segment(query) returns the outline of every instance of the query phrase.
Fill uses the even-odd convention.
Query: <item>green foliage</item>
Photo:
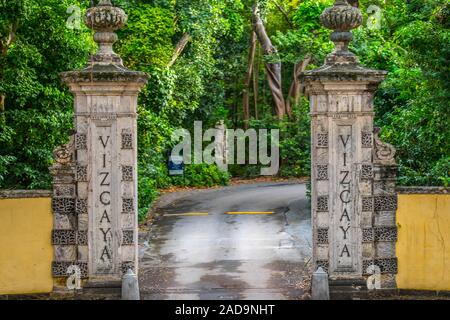
[[[294,64],[304,59],[306,55],[311,55],[313,62],[317,65],[322,64],[324,58],[332,49],[332,45],[329,39],[330,31],[321,26],[319,18],[322,12],[329,6],[332,1],[325,1],[307,0],[300,3],[298,7],[293,14],[292,21],[295,27],[294,29],[289,29],[285,32],[278,31],[273,38],[282,57],[282,61],[290,64]]]
[[[449,160],[450,156],[450,131],[448,127],[450,120],[450,108],[449,104],[450,92],[449,64],[450,56],[450,29],[448,23],[450,5],[447,1],[430,0],[426,1],[392,1],[384,6],[381,30],[369,30],[362,28],[356,32],[353,48],[361,58],[363,63],[372,67],[388,70],[390,74],[377,93],[376,101],[377,123],[382,129],[383,138],[397,147],[397,158],[400,168],[399,183],[403,185],[448,185],[450,174]],[[371,1],[363,4],[363,10]]]
[[[280,136],[279,146],[280,154],[280,170],[278,175],[282,177],[304,177],[310,175],[310,120],[308,114],[309,104],[306,98],[303,98],[300,104],[294,110],[295,122],[286,118],[280,121],[275,121],[271,116],[260,120],[251,120],[249,124],[251,129],[260,130],[258,129],[279,130]],[[233,175],[249,178],[260,176],[261,165],[248,165],[244,166],[238,165],[232,165],[230,170]]]
[[[186,165],[184,176],[180,176],[172,177],[172,181],[174,185],[182,186],[199,187],[204,186],[211,187],[217,185],[227,185],[229,181],[230,177],[229,173],[224,171],[219,170],[216,165],[198,164]]]
[[[119,46],[119,52],[122,57],[127,63],[127,67],[134,69],[138,68],[151,70],[151,68],[160,67],[167,65],[171,58],[173,49],[172,40],[175,34],[174,21],[174,14],[172,10],[162,7],[153,6],[142,4],[135,4],[127,11],[128,17],[127,27],[119,32],[120,41]]]
[[[139,215],[143,218],[152,202],[158,194],[158,189],[173,185],[208,186],[227,183],[228,176],[217,171],[216,166],[187,166],[184,179],[169,177],[167,169],[167,156],[173,146],[171,135],[174,130],[180,127],[190,127],[195,119],[205,120],[209,124],[215,116],[221,114],[224,92],[219,64],[224,62],[224,55],[218,52],[218,38],[223,37],[230,39],[239,38],[242,28],[242,19],[239,11],[243,9],[240,1],[225,1],[199,0],[194,2],[190,1],[167,2],[163,1],[129,1],[126,8],[129,18],[127,26],[119,32],[120,40],[116,47],[128,67],[147,72],[150,76],[149,83],[140,95],[139,102],[138,138],[139,184]],[[169,66],[176,45],[186,32],[192,38],[173,65]]]
[[[66,11],[71,4],[81,5],[81,2],[64,0],[28,0],[26,1],[2,1],[0,5],[10,11],[1,10],[0,22],[1,38],[5,37],[4,26],[10,23],[18,23],[14,41],[0,61],[0,92],[6,95],[5,112],[1,113],[0,126],[0,188],[47,188],[51,187],[48,169],[52,162],[52,149],[68,140],[68,130],[72,127],[72,96],[59,79],[58,73],[64,71],[81,67],[85,62],[92,45],[87,28],[72,31],[64,25],[69,16]]]
[[[140,94],[138,112],[139,214],[142,219],[161,189],[175,185],[208,186],[227,183],[229,177],[215,166],[199,165],[186,166],[185,177],[169,177],[167,169],[167,156],[173,145],[171,134],[177,127],[191,128],[194,121],[202,120],[205,127],[213,127],[217,121],[224,120],[230,128],[242,127],[242,104],[243,80],[246,73],[251,25],[251,7],[256,0],[115,0],[115,4],[125,9],[129,17],[126,27],[118,32],[120,41],[114,47],[130,69],[145,71],[150,75],[149,83]],[[399,183],[406,185],[449,185],[450,157],[450,106],[450,5],[448,0],[360,0],[360,7],[364,15],[364,24],[355,31],[351,47],[365,66],[389,71],[389,75],[378,91],[375,100],[377,125],[382,128],[382,138],[396,146],[400,168]],[[49,168],[52,162],[52,150],[58,145],[66,142],[72,125],[73,97],[59,79],[59,72],[82,68],[94,47],[91,33],[84,25],[79,31],[66,28],[68,6],[79,5],[84,12],[89,0],[0,0],[0,37],[2,49],[0,57],[0,94],[6,96],[5,111],[0,111],[0,188],[50,188]],[[333,0],[277,0],[282,10],[271,0],[259,1],[267,31],[279,52],[277,57],[283,64],[283,85],[286,93],[291,83],[294,65],[309,55],[312,59],[309,69],[319,66],[333,47],[329,39],[330,31],[320,26],[319,15]],[[294,120],[274,120],[271,114],[272,99],[266,79],[263,56],[259,48],[256,55],[255,80],[257,92],[252,92],[251,101],[255,96],[259,113],[252,109],[251,128],[280,129],[281,176],[304,176],[310,173],[310,125],[308,115],[308,101],[304,98],[294,109]],[[260,166],[231,166],[231,174],[250,177],[259,175]],[[368,22],[374,16],[368,10],[372,4],[381,7],[381,28],[368,28]],[[172,65],[175,49],[180,39],[188,33],[191,39]]]

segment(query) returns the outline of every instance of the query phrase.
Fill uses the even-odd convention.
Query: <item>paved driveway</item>
[[[311,249],[311,228],[309,202],[305,194],[305,184],[275,183],[250,184],[211,190],[194,191],[165,195],[156,210],[161,216],[152,227],[145,242],[140,244],[140,285],[142,299],[281,299],[299,299],[303,293],[301,287],[306,269],[310,263]]]

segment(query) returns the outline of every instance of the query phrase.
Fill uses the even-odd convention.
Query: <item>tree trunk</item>
[[[305,71],[311,60],[311,56],[307,55],[304,60],[298,63],[294,66],[293,79],[289,92],[288,97],[286,100],[286,111],[290,118],[292,117],[292,107],[298,104],[302,95],[304,87],[303,86],[299,79],[301,73]]]
[[[253,90],[254,110],[254,114],[256,120],[257,118],[257,121],[259,117],[258,106],[258,99],[259,93],[258,89],[259,71],[260,62],[259,61],[259,52],[256,61],[256,63],[254,63],[253,78]]]
[[[252,29],[250,40],[250,47],[248,57],[248,62],[247,69],[244,81],[243,98],[243,104],[244,124],[244,128],[248,130],[248,123],[250,119],[249,92],[250,94],[252,76],[256,49],[256,40],[257,42],[255,31],[254,33]]]
[[[233,92],[234,94],[233,112],[232,119],[233,117],[233,121],[234,129],[237,129],[238,121],[238,110],[240,94],[239,93],[239,75],[235,74],[234,88]]]
[[[285,115],[285,102],[282,89],[281,64],[280,60],[275,62],[266,62],[265,65],[267,73],[268,81],[274,102],[273,109],[274,114],[280,119]],[[268,36],[264,25],[259,14],[259,9],[256,3],[253,7],[253,12],[252,16],[253,20],[253,27],[256,34],[263,50],[266,56],[272,55],[277,56],[278,52],[276,48],[272,44],[271,40]]]
[[[171,60],[168,65],[168,68],[172,67],[175,63],[185,48],[188,43],[191,39],[191,36],[187,33],[185,33],[179,41],[175,49]]]
[[[278,9],[280,11],[291,28],[294,28],[294,26],[292,22],[289,17],[288,13],[285,10],[276,0],[272,0],[272,1]]]

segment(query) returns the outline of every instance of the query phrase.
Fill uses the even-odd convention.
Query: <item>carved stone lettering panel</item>
[[[113,148],[114,138],[111,126],[99,126],[95,128],[95,152],[94,156],[95,162],[95,170],[92,177],[94,208],[93,216],[94,222],[93,231],[95,248],[94,249],[93,265],[96,274],[107,274],[114,273],[115,245],[114,247],[115,227],[113,213],[114,198],[115,194],[112,185],[114,184],[113,177]]]
[[[348,51],[340,38],[331,36],[335,45],[335,51],[328,55],[323,67],[303,72],[300,77],[304,81],[310,104],[312,144],[311,149],[311,186],[313,238],[313,254],[314,268],[323,267],[327,273],[331,283],[349,279],[348,284],[365,280],[363,269],[368,267],[369,259],[376,260],[385,274],[396,271],[396,261],[386,259],[394,256],[396,233],[391,219],[387,225],[378,218],[388,212],[395,218],[395,211],[397,204],[394,187],[395,183],[395,175],[389,174],[391,180],[390,191],[379,183],[385,171],[387,164],[394,165],[393,149],[380,141],[377,132],[374,128],[374,99],[375,91],[388,73],[382,71],[367,69],[359,65],[357,57]],[[333,8],[328,9],[323,15],[325,25],[334,31],[334,35],[345,29],[345,16],[347,12],[341,10],[342,1],[336,1]],[[337,286],[345,286],[343,282]]]
[[[330,209],[333,213],[332,233],[334,236],[331,242],[333,250],[332,259],[334,259],[332,263],[332,271],[341,272],[348,272],[355,271],[355,266],[354,259],[356,258],[355,233],[357,226],[356,215],[354,201],[356,191],[355,184],[353,180],[354,156],[354,139],[351,125],[336,125],[332,149],[333,147],[335,151],[334,158],[334,182],[332,186],[333,207]]]

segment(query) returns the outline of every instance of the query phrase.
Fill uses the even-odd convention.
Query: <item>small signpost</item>
[[[168,166],[169,170],[169,175],[173,176],[182,175],[184,174],[184,166],[183,157],[181,156],[169,156],[169,162]]]

